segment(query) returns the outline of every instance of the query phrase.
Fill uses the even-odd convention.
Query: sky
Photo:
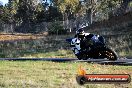
[[[9,0],[0,0],[1,3],[2,1],[3,5],[4,5],[9,2],[7,1]],[[51,0],[46,0],[49,2]]]
[[[9,2],[8,1],[8,0],[0,0],[0,3],[1,1],[4,5]]]
[[[7,2],[8,4],[8,0],[0,0],[0,3],[1,1],[4,6]],[[48,3],[50,3],[50,0],[47,0]],[[41,1],[42,0],[40,0],[40,1]]]

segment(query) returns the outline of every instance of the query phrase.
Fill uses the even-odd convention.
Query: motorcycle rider
[[[81,28],[77,30],[76,33],[75,37],[79,39],[80,40],[80,44],[81,50],[84,50],[89,47],[90,43],[91,43],[91,39],[94,35],[90,33],[85,33],[83,29],[84,28]]]
[[[83,29],[85,29],[83,28],[87,26],[83,26],[81,27],[77,30],[74,38],[73,38],[71,43],[72,49],[74,52],[76,56],[81,56],[86,50],[89,51],[97,41],[98,42],[105,44],[105,42],[103,41],[105,41],[103,37],[101,36],[90,33],[85,33]]]
[[[89,33],[85,33],[83,29],[84,28],[81,28],[77,30],[76,33],[75,37],[73,38],[71,43],[72,49],[77,57],[81,57],[81,54],[82,56],[84,52],[85,53],[86,49],[88,52],[91,48],[92,46],[93,48],[94,43],[99,41],[100,40],[101,40],[103,44],[104,40],[105,39],[101,36]]]
[[[85,47],[85,42],[84,44],[86,35],[88,37],[93,36],[93,35],[89,33],[85,33],[83,29],[84,28],[81,28],[77,30],[76,33],[75,37],[73,38],[71,43],[72,49],[73,50],[75,54],[78,58],[82,56],[80,55],[83,55],[83,51],[81,50],[83,50],[87,47]]]

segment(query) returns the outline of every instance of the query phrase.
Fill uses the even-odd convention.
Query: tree
[[[116,15],[124,15],[122,14],[126,13],[126,9],[127,9],[129,4],[132,0],[121,0],[121,4],[116,13]]]
[[[29,32],[33,32],[34,30],[33,31],[33,26],[35,23],[37,19],[36,16],[37,18],[38,8],[39,7],[37,7],[39,3],[39,1],[37,0],[19,0],[18,4],[18,8],[17,13],[15,16],[20,24],[20,26],[15,30],[18,32],[22,32],[26,33]]]
[[[77,9],[79,4],[79,0],[56,0],[53,2],[57,4],[54,5],[58,5],[57,6],[61,12],[63,16],[63,25],[65,25],[65,28],[63,29],[71,29],[69,26],[69,20],[76,18],[75,17],[76,12],[77,14],[77,10],[75,9]]]

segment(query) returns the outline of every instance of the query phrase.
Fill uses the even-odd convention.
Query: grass
[[[22,58],[45,58],[43,57],[48,58],[75,58],[75,56],[73,52],[71,51],[73,50],[69,50],[59,49],[60,50],[50,52],[42,53],[31,53],[27,55],[26,53]]]
[[[31,39],[38,39],[42,37],[41,35],[34,35],[36,34],[33,35],[28,33],[26,34],[15,33],[13,34],[4,33],[0,33],[0,41],[7,41],[14,40],[18,40]]]
[[[129,84],[91,84],[87,84],[82,86],[78,85],[75,78],[76,78],[78,67],[81,65],[86,70],[88,74],[119,74],[123,73],[126,74],[130,74],[132,77],[132,66],[117,66],[103,65],[88,63],[74,62],[60,63],[54,62],[36,61],[22,61],[24,62],[18,61],[0,61],[0,88],[119,88],[131,88],[132,86],[132,82]]]
[[[132,50],[130,51],[125,51],[127,52],[123,51],[118,54],[120,55],[119,56],[123,57],[121,56],[132,57]]]
[[[70,48],[69,44],[65,41],[66,38],[70,38],[74,36],[74,35],[72,32],[71,34],[63,35],[51,35],[47,36],[42,34],[34,34],[36,35],[30,34],[16,34],[12,35],[10,34],[0,35],[0,58],[16,58],[21,57],[38,58],[46,58],[50,57],[55,58],[75,58],[74,54],[73,53],[70,49]],[[126,25],[122,27],[118,27],[118,26],[114,28],[104,28],[100,29],[88,30],[85,32],[90,32],[96,34],[98,34],[104,36],[107,44],[105,44],[109,46],[116,51],[119,56],[124,57],[132,57],[132,52],[131,54],[132,48],[132,33],[131,31],[132,23],[128,24],[130,25]],[[9,41],[4,41],[7,40]]]
[[[32,39],[27,40],[11,41],[1,42],[0,45],[0,58],[14,58],[21,57],[38,58],[50,58],[48,57],[57,58],[75,58],[74,54],[73,53],[70,48],[69,44],[67,43],[66,43],[65,39],[74,36],[72,35],[63,35],[57,36],[53,35],[55,36],[48,36],[46,37],[44,36],[39,39],[32,40]],[[132,52],[131,54],[132,48],[131,43],[131,38],[132,36],[117,36],[119,37],[113,36],[105,36],[107,44],[107,45],[111,47],[116,51],[119,56],[124,57],[128,57],[126,56],[132,57]]]

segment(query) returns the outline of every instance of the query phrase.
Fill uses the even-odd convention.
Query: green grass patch
[[[76,62],[78,63],[73,62],[63,63],[52,62],[38,61],[22,61],[24,62],[18,61],[0,61],[0,88],[39,88],[62,88],[60,87],[67,88],[117,88],[115,87],[130,88],[132,85],[132,83],[128,84],[117,84],[119,85],[113,84],[102,84],[104,85],[98,84],[87,84],[83,86],[78,85],[75,78],[77,74],[77,70],[80,65],[82,65],[85,70],[86,70],[88,74],[118,74],[125,73],[132,75],[132,66],[115,66],[103,65],[86,63]]]
[[[75,58],[75,56],[73,52],[71,51],[73,50],[65,50],[61,49],[56,51],[51,52],[39,53],[40,52],[36,53],[25,54],[22,58]]]
[[[129,84],[102,84],[87,84],[83,86],[78,85],[75,78],[77,74],[77,71],[80,65],[82,65],[85,70],[86,70],[88,74],[120,74],[124,73],[125,74],[130,74],[132,77],[132,66],[115,66],[103,65],[88,63],[75,62],[61,63],[54,62],[36,61],[0,61],[0,88],[23,88],[21,87],[28,88],[131,88],[132,84],[132,82]]]
[[[131,50],[129,51],[122,51],[119,53],[119,57],[120,56],[132,57],[132,51]]]

